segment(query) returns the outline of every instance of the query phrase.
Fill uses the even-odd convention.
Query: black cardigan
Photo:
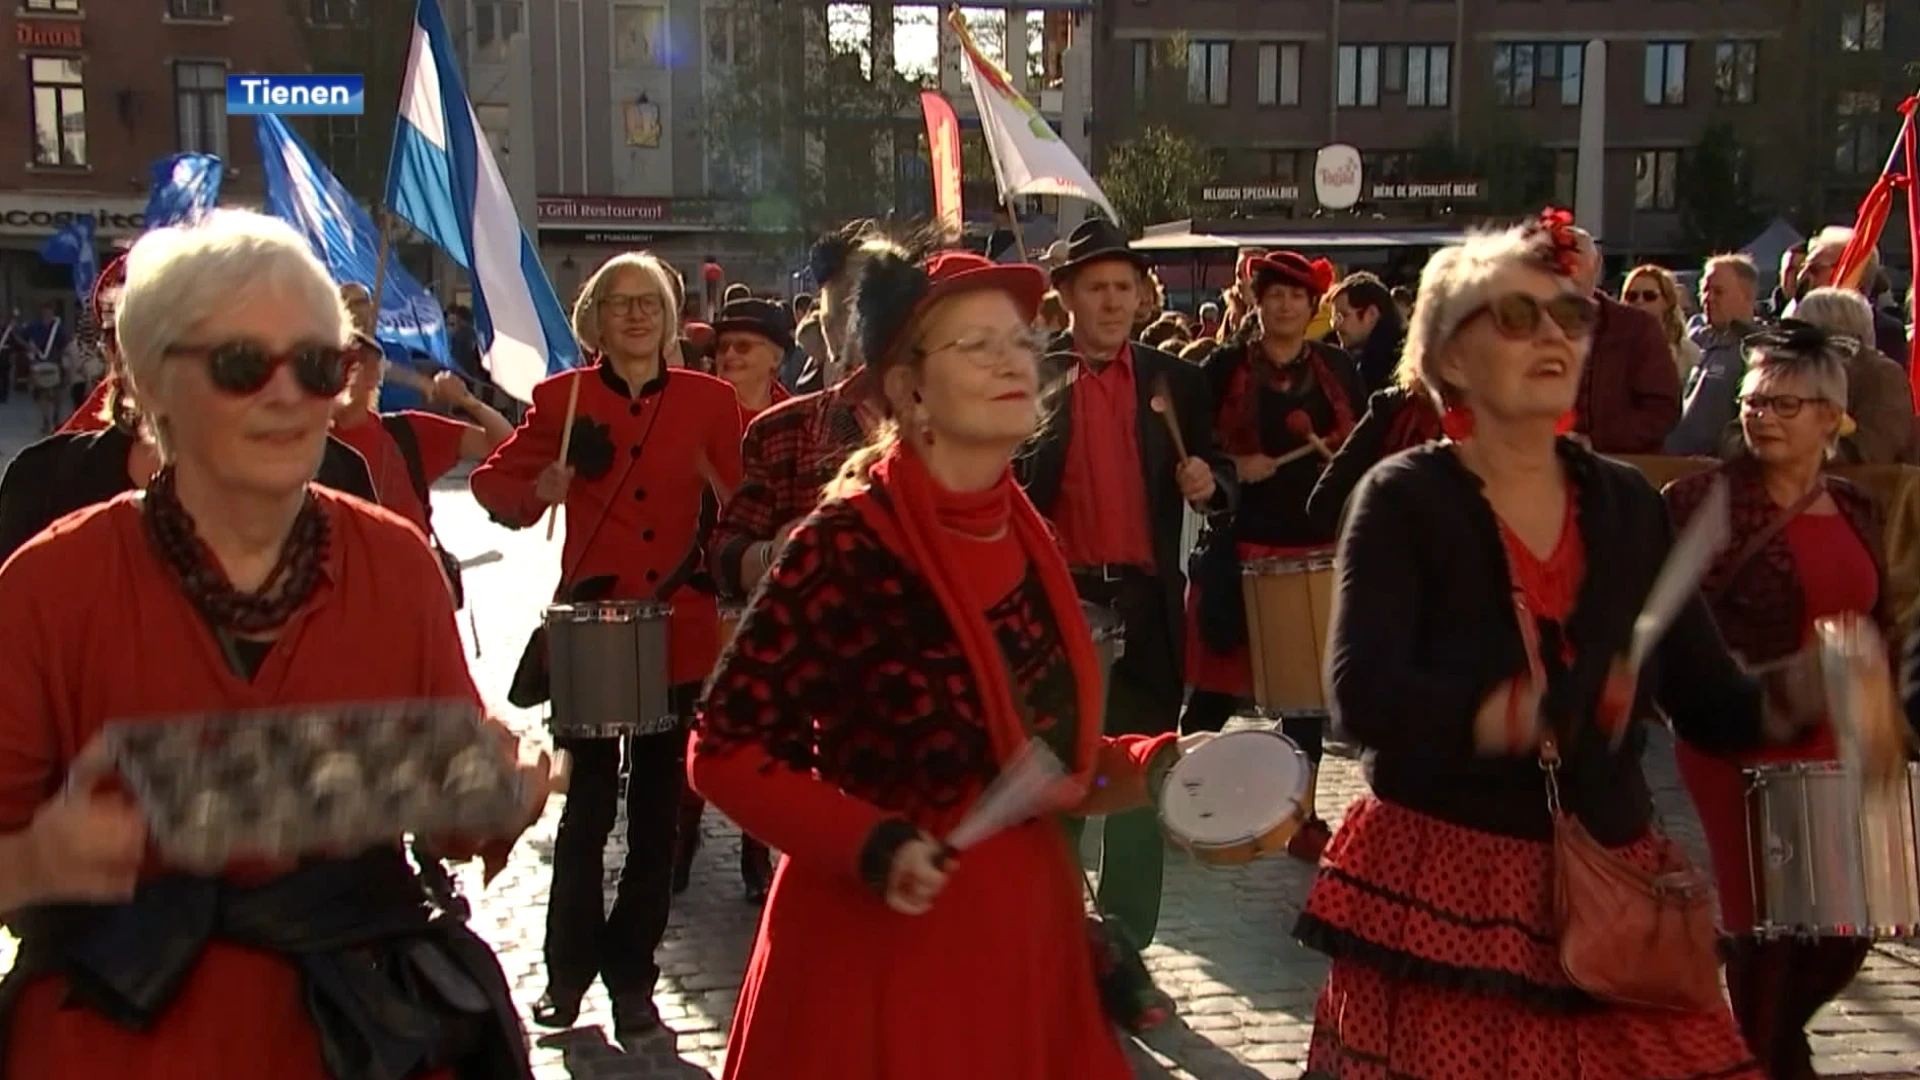
[[[0,478],[0,563],[49,525],[68,514],[111,499],[133,488],[127,470],[135,436],[114,427],[98,431],[56,434],[26,447],[14,458]],[[329,436],[315,480],[321,485],[377,504],[377,498],[365,461],[349,445]]]
[[[1368,472],[1353,498],[1341,540],[1328,669],[1337,719],[1366,749],[1370,784],[1379,797],[1466,827],[1537,840],[1551,837],[1538,756],[1484,756],[1475,749],[1472,721],[1481,703],[1503,681],[1525,670],[1526,664],[1499,525],[1474,476],[1445,445],[1430,444],[1388,458]],[[1603,844],[1629,843],[1646,830],[1652,801],[1639,764],[1645,733],[1635,723],[1617,752],[1591,719],[1610,661],[1626,652],[1634,622],[1674,539],[1660,496],[1638,471],[1562,440],[1560,454],[1574,485],[1588,566],[1564,633],[1575,649],[1571,667],[1552,664],[1543,712],[1562,744],[1561,788],[1565,804]],[[1761,689],[1728,652],[1704,602],[1697,597],[1683,610],[1642,673],[1634,716],[1648,716],[1656,703],[1688,741],[1710,751],[1735,751],[1760,741]]]

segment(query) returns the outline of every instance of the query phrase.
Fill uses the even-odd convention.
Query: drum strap
[[[1729,562],[1727,574],[1720,585],[1707,598],[1710,603],[1716,603],[1725,596],[1740,573],[1784,528],[1816,501],[1826,491],[1823,476],[1805,493],[1778,514],[1763,528],[1754,534],[1737,552]]]

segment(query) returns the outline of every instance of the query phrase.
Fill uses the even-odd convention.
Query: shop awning
[[[1208,251],[1231,251],[1244,247],[1283,248],[1297,250],[1356,249],[1445,246],[1463,242],[1467,235],[1465,229],[1386,229],[1374,231],[1327,231],[1317,230],[1238,232],[1194,232],[1191,221],[1149,226],[1141,238],[1132,242],[1132,249],[1145,252]]]

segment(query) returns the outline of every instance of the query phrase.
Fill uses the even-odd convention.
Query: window
[[[665,9],[657,6],[623,3],[612,6],[612,14],[614,66],[621,69],[664,66],[667,58],[666,23]]]
[[[80,11],[80,0],[24,0],[23,9],[28,12],[37,13],[57,12],[62,13],[76,13]]]
[[[34,121],[33,163],[42,166],[83,166],[87,164],[85,104],[81,62],[78,58],[33,56],[27,58],[32,97]]]
[[[1675,209],[1677,202],[1677,183],[1680,152],[1676,150],[1655,150],[1638,153],[1636,161],[1636,179],[1634,205],[1636,210],[1669,211]]]
[[[1424,108],[1443,108],[1449,106],[1451,47],[1446,45],[1430,46],[1409,46],[1406,51],[1406,72],[1405,83],[1406,103],[1409,107]]]
[[[360,153],[360,117],[347,115],[328,115],[320,118],[320,146],[323,157],[335,175],[356,176],[358,172]]]
[[[1883,168],[1887,145],[1879,130],[1878,115],[1881,104],[1880,96],[1874,92],[1853,91],[1841,94],[1838,102],[1834,164],[1836,171],[1846,175],[1876,174]]]
[[[1529,108],[1534,102],[1536,48],[1533,44],[1497,44],[1494,49],[1493,70],[1496,104]]]
[[[1886,5],[1884,0],[1846,0],[1846,6],[1841,15],[1840,49],[1849,52],[1876,52],[1884,50]]]
[[[351,26],[356,20],[356,0],[309,0],[308,22],[317,26]]]
[[[1142,39],[1131,42],[1133,96],[1136,107],[1144,106],[1147,97],[1151,57],[1151,43]]]
[[[523,31],[521,0],[472,0],[472,29],[474,40],[475,60],[487,63],[504,63],[508,57],[510,40]]]
[[[1230,42],[1195,41],[1190,43],[1188,49],[1188,102],[1225,107],[1229,100],[1229,72]]]
[[[1391,94],[1403,94],[1407,91],[1405,78],[1408,48],[1400,45],[1387,45],[1382,48],[1381,78],[1384,91]]]
[[[226,66],[221,63],[199,62],[181,62],[174,65],[179,147],[183,152],[201,152],[225,157],[227,137],[226,92]]]
[[[1266,106],[1298,106],[1300,102],[1300,73],[1302,49],[1299,44],[1264,44],[1258,47],[1258,104]]]
[[[222,14],[220,0],[168,0],[168,15],[177,18],[195,18],[206,19],[219,18]]]
[[[1379,104],[1381,48],[1373,45],[1359,46],[1339,46],[1338,57],[1336,104],[1343,107],[1375,107]]]
[[[1542,71],[1543,76],[1558,80],[1559,101],[1562,106],[1577,107],[1582,103],[1583,94],[1585,46],[1580,43],[1544,46],[1542,54],[1551,58],[1556,71]]]
[[[1650,106],[1680,106],[1686,103],[1687,46],[1685,42],[1651,42],[1646,44],[1643,89],[1643,103]]]
[[[1754,42],[1722,42],[1716,45],[1714,78],[1716,99],[1719,104],[1750,104],[1755,100],[1757,73],[1758,44]]]
[[[752,64],[755,40],[755,21],[749,8],[707,8],[705,16],[709,64],[721,67]]]

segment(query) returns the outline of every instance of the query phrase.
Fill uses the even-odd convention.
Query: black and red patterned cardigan
[[[937,834],[950,828],[999,770],[971,667],[935,594],[857,507],[840,498],[824,502],[803,522],[748,606],[699,706],[690,769],[695,783],[749,833],[793,856],[850,860],[884,818],[898,817]],[[1039,579],[1032,574],[987,613],[1033,731],[1069,762],[1079,723],[1074,677]],[[1149,763],[1172,743],[1170,736],[1102,739],[1087,799],[1074,814],[1101,814],[1146,803]],[[780,773],[784,795],[723,803],[708,785],[722,779],[727,760],[759,760],[762,771]]]
[[[1765,490],[1758,461],[1743,455],[1710,470],[1672,482],[1662,491],[1677,530],[1685,527],[1703,503],[1716,477],[1726,477],[1729,491],[1730,540],[1702,580],[1701,587],[1727,645],[1749,665],[1764,664],[1786,657],[1805,646],[1805,601],[1789,541],[1782,529],[1741,567],[1732,563],[1751,538],[1765,528],[1782,511]],[[1870,492],[1846,480],[1828,474],[1826,481],[1828,493],[1868,550],[1879,579],[1874,619],[1893,652],[1892,661],[1898,669],[1901,635],[1893,608],[1886,563],[1882,512]]]

